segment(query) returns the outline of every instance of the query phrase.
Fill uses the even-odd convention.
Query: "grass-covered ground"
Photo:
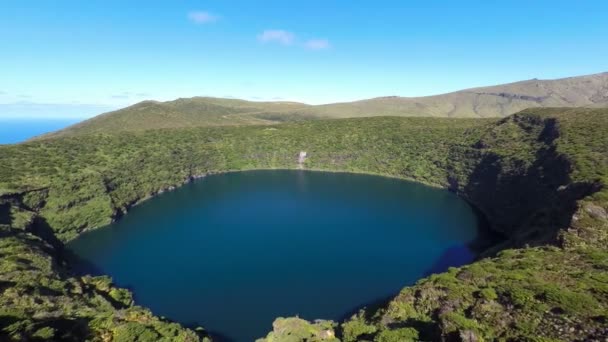
[[[150,129],[219,126],[274,124],[323,118],[327,119],[384,116],[474,118],[504,117],[528,108],[545,107],[604,107],[608,105],[608,96],[604,95],[608,79],[608,73],[597,74],[553,80],[530,80],[494,86],[470,89],[440,95],[411,98],[391,96],[351,102],[316,105],[281,101],[277,102],[262,102],[204,97],[182,98],[168,102],[145,101],[126,108],[100,115],[47,136],[70,136],[95,133],[127,131],[141,131]]]
[[[326,340],[330,339],[392,341],[413,339],[512,340],[554,339],[559,340],[590,340],[608,337],[608,272],[606,244],[608,240],[608,191],[608,109],[534,109],[500,120],[409,118],[386,117],[313,121],[268,126],[216,127],[95,134],[35,141],[18,145],[0,147],[0,223],[4,256],[0,265],[0,335],[18,340],[48,326],[46,335],[65,333],[66,326],[51,320],[36,321],[35,316],[56,317],[76,322],[81,332],[92,339],[119,339],[122,329],[151,341],[171,334],[196,338],[194,333],[158,319],[130,303],[128,293],[112,287],[102,278],[103,290],[89,284],[94,280],[71,278],[61,260],[61,244],[87,229],[102,226],[121,216],[135,203],[205,173],[264,168],[298,168],[297,153],[307,151],[306,168],[372,173],[411,179],[457,191],[485,214],[494,229],[504,234],[506,241],[492,251],[504,250],[498,256],[421,280],[417,285],[407,288],[381,309],[364,311],[346,322],[310,323],[294,318],[277,321],[268,341]],[[126,325],[124,311],[143,312],[138,324]],[[26,272],[23,260],[46,260],[46,266]],[[42,288],[40,279],[57,279],[50,292]],[[94,292],[73,293],[74,282]],[[53,306],[30,304],[51,301],[60,298]],[[35,252],[35,245],[55,244]]]

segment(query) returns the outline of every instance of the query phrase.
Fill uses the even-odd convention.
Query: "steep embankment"
[[[264,124],[272,124],[326,118],[344,118],[377,116],[450,117],[468,118],[503,117],[527,108],[542,107],[608,107],[608,73],[553,80],[531,80],[496,86],[469,89],[441,95],[413,98],[392,96],[352,102],[312,106],[291,102],[256,102],[240,100],[203,97],[185,98],[167,102],[145,101],[126,108],[100,115],[57,132],[45,135],[38,138],[48,138],[88,134],[127,131],[141,131],[149,129]]]
[[[424,339],[447,338],[502,338],[525,339],[535,335],[569,340],[605,337],[606,311],[608,307],[607,220],[608,197],[604,187],[608,180],[608,111],[599,109],[538,109],[528,111],[500,120],[465,120],[418,118],[370,118],[318,121],[276,126],[222,127],[96,135],[39,141],[20,145],[0,147],[1,178],[4,197],[12,201],[3,214],[5,236],[12,238],[17,232],[32,239],[34,233],[50,242],[53,235],[64,241],[89,228],[103,225],[126,212],[130,206],[158,192],[209,172],[263,168],[296,168],[298,152],[308,151],[305,168],[374,173],[406,178],[453,189],[476,205],[489,219],[493,227],[509,239],[504,246],[534,245],[539,247],[505,251],[497,257],[422,280],[417,286],[407,288],[380,311],[363,313],[339,326],[331,322],[312,324],[296,319],[277,320],[271,338],[280,341],[282,336],[314,335],[318,339],[330,339],[335,334],[345,341],[362,339],[387,341],[416,336]],[[27,277],[22,282],[9,284],[2,294],[3,306],[21,314],[1,314],[11,324],[2,331],[6,334],[33,334],[32,323],[23,323],[31,314],[47,315],[44,306],[34,310],[12,298],[10,289],[33,287],[34,291],[23,291],[30,302],[47,298]],[[116,330],[105,325],[97,326],[77,311],[53,310],[58,315],[83,322],[90,336],[113,335]],[[38,218],[25,231],[17,229],[20,216],[14,212],[25,212]],[[11,273],[18,261],[9,261],[0,274],[2,282]],[[29,240],[20,240],[19,245],[29,248]],[[60,266],[52,272],[65,272]]]

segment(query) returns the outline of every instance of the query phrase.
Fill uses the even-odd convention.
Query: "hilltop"
[[[50,133],[41,137],[51,137],[94,133],[128,131],[139,131],[152,129],[212,126],[255,125],[275,124],[281,121],[289,120],[289,112],[309,106],[305,104],[294,102],[260,102],[231,99],[204,97],[193,97],[164,102],[147,100],[122,109],[102,114],[59,131]],[[302,119],[307,115],[301,115],[294,119]]]
[[[377,98],[353,102],[332,104],[304,108],[296,111],[298,114],[330,117],[391,116],[468,117],[472,118],[485,117],[503,117],[518,112],[527,108],[544,107],[601,107],[608,106],[608,73],[590,75],[552,80],[541,80],[535,79],[501,85],[468,89],[440,95],[408,98],[395,96]]]
[[[166,102],[148,101],[141,102],[129,107],[100,115],[57,132],[47,134],[41,138],[106,132],[135,131],[164,128],[274,124],[285,122],[327,118],[340,118],[382,116],[421,116],[465,118],[503,117],[527,108],[542,107],[608,107],[608,73],[552,80],[530,80],[508,84],[463,90],[451,93],[433,96],[412,98],[392,96],[352,102],[321,105],[316,106],[292,102],[262,102],[204,97],[184,98]]]
[[[202,127],[83,135],[0,146],[0,247],[0,339],[126,340],[157,341],[204,339],[205,331],[185,329],[134,305],[129,291],[115,287],[107,277],[77,277],[71,273],[62,248],[63,244],[86,230],[100,227],[120,218],[134,205],[158,193],[183,184],[208,173],[269,168],[297,169],[299,151],[308,151],[304,169],[359,172],[399,177],[450,189],[472,203],[488,220],[492,230],[503,235],[505,240],[487,252],[487,257],[469,265],[428,277],[405,289],[379,308],[365,310],[343,322],[320,321],[312,323],[296,318],[277,319],[266,341],[397,341],[420,340],[508,341],[561,340],[568,341],[601,340],[608,338],[608,249],[608,136],[608,109],[572,108],[535,108],[500,119],[467,119],[382,117],[308,121],[271,126]]]

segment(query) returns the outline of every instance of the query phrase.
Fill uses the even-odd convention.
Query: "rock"
[[[476,335],[476,333],[470,330],[464,330],[459,332],[460,341],[465,342],[478,342],[482,340]]]
[[[318,341],[339,342],[335,337],[335,333],[333,329],[334,323],[330,321],[318,320],[313,323],[296,317],[283,318],[279,317],[273,323],[273,331],[268,334],[266,338],[257,339],[258,342],[298,341],[297,342],[303,341],[316,342]]]
[[[608,214],[605,209],[597,205],[589,203],[585,205],[585,211],[592,217],[597,219],[608,220]]]
[[[298,166],[299,168],[303,168],[303,164],[305,161],[307,157],[307,153],[306,151],[302,151],[299,153],[298,160]]]
[[[318,337],[322,339],[331,339],[335,337],[335,334],[333,330],[327,329],[319,332]]]

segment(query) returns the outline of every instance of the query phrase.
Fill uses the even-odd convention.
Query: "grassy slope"
[[[368,312],[334,329],[331,322],[315,325],[295,319],[280,320],[270,338],[280,341],[282,331],[329,337],[335,332],[342,340],[365,339],[388,340],[417,335],[423,338],[470,336],[489,338],[527,338],[534,335],[566,339],[583,339],[608,334],[599,329],[607,321],[608,293],[606,286],[607,196],[603,187],[607,182],[608,110],[572,109],[529,110],[502,120],[466,120],[386,117],[306,122],[276,126],[222,127],[94,135],[32,142],[20,145],[0,147],[0,189],[12,212],[21,211],[39,217],[36,224],[27,225],[26,237],[51,230],[62,240],[70,239],[84,229],[104,225],[128,210],[131,205],[164,189],[181,184],[192,177],[209,172],[262,168],[295,168],[298,151],[308,151],[307,168],[374,173],[412,179],[453,189],[474,203],[488,216],[494,227],[509,236],[509,246],[535,245],[539,247],[502,252],[501,256],[422,280],[418,285],[406,289],[385,308],[375,312]],[[22,303],[12,303],[6,289],[1,297],[12,311],[26,310]],[[5,226],[16,226],[23,215],[5,215]],[[0,268],[0,280],[4,281],[15,261]],[[101,330],[94,327],[91,333],[96,336],[111,329]],[[10,328],[23,333],[25,328],[15,323]],[[7,237],[15,236],[15,228],[7,229]],[[30,295],[33,300],[42,294],[35,292]]]
[[[104,114],[54,133],[43,136],[50,137],[96,133],[124,131],[139,131],[149,129],[206,126],[264,124],[274,124],[289,121],[299,121],[323,118],[338,118],[384,116],[482,117],[503,117],[527,108],[536,107],[580,107],[584,106],[597,107],[608,106],[608,73],[554,80],[532,80],[502,85],[464,90],[447,94],[417,98],[385,97],[353,102],[313,106],[290,102],[254,102],[241,100],[198,97],[165,102],[146,101],[120,110]]]
[[[553,80],[531,80],[501,85],[470,89],[440,95],[414,98],[396,97],[385,97],[353,102],[309,107],[296,110],[299,114],[336,118],[370,116],[383,116],[387,115],[404,116],[465,117],[503,117],[528,108],[539,107],[571,107],[594,106],[608,106],[608,73]]]
[[[56,132],[50,133],[40,138],[46,138],[78,134],[84,134],[125,131],[138,131],[150,129],[207,126],[220,126],[266,124],[272,124],[289,119],[289,115],[281,115],[277,118],[277,113],[285,113],[308,105],[292,102],[255,102],[233,99],[228,99],[200,97],[184,98],[166,102],[146,101],[115,111],[103,114]]]

